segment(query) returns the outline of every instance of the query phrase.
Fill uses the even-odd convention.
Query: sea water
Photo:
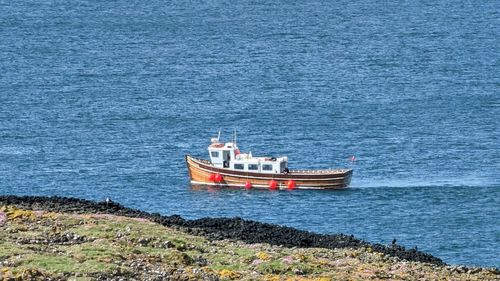
[[[395,238],[398,244],[428,252],[452,264],[500,266],[500,1],[492,1],[278,1],[70,1],[0,1],[0,194],[69,196],[101,201],[108,197],[127,206],[166,215],[179,214],[187,218],[214,217],[237,217],[280,224],[322,233],[347,233],[369,241],[388,244]],[[235,128],[240,149],[253,155],[288,156],[290,168],[354,168],[351,188],[344,191],[251,191],[190,188],[183,155],[207,156],[208,140],[222,130],[222,140],[229,140]]]

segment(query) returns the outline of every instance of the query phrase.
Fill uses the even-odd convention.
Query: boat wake
[[[431,188],[466,187],[475,188],[479,187],[484,188],[489,188],[500,187],[500,181],[497,179],[481,178],[473,178],[465,177],[463,178],[450,178],[428,179],[388,179],[390,180],[385,179],[381,180],[373,179],[358,180],[351,183],[351,188],[388,188],[417,188],[422,187]]]

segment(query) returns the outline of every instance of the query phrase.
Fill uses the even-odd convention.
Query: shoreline
[[[177,227],[189,234],[204,236],[212,240],[233,239],[248,243],[266,243],[273,245],[288,247],[335,249],[348,248],[356,249],[369,247],[375,252],[409,261],[421,262],[441,266],[448,265],[439,258],[415,249],[407,249],[402,246],[395,244],[389,246],[376,243],[367,242],[356,238],[352,235],[340,234],[319,234],[290,227],[271,224],[237,218],[204,218],[192,220],[187,220],[177,215],[167,216],[156,213],[150,213],[126,207],[116,202],[97,202],[84,199],[61,197],[25,196],[3,195],[0,199],[0,205],[11,205],[24,209],[82,214],[83,213],[108,214],[145,219],[169,227]]]
[[[27,196],[0,196],[0,260],[0,280],[224,280],[320,281],[353,279],[432,280],[500,280],[500,271],[495,268],[449,266],[437,257],[412,249],[407,249],[395,244],[388,246],[370,243],[344,234],[324,235],[282,226],[234,218],[203,218],[195,220],[187,220],[177,215],[164,216],[125,207],[112,201],[98,202],[74,198]]]

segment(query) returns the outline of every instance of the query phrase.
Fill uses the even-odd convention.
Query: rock
[[[141,238],[136,242],[138,243],[142,246],[148,246],[150,241],[150,239],[146,238]]]
[[[470,274],[474,274],[478,273],[482,271],[482,268],[473,268],[469,269],[467,273]]]
[[[172,242],[167,240],[168,241],[164,241],[162,245],[164,249],[165,248],[174,248],[175,246]]]
[[[2,227],[5,223],[7,219],[7,215],[2,211],[0,211],[0,227]]]

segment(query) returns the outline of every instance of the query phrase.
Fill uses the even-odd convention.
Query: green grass
[[[11,242],[0,242],[0,261],[5,260],[10,257],[14,256],[18,256],[24,254],[29,253],[29,251],[24,249],[15,244]]]
[[[235,253],[246,261],[251,262],[256,259],[256,254],[254,250],[247,248],[236,248],[234,251]]]
[[[81,264],[75,260],[68,257],[63,257],[46,255],[42,254],[28,254],[30,255],[25,255],[19,265],[20,268],[33,268],[40,269],[57,273],[72,272],[76,271],[81,269]]]
[[[64,250],[75,259],[81,261],[92,259],[100,261],[106,261],[118,259],[122,259],[123,258],[122,254],[123,252],[121,248],[113,245],[109,243],[102,242],[89,244],[91,243],[73,245],[64,247]]]
[[[264,262],[258,265],[257,268],[260,271],[267,274],[283,274],[287,272],[288,270],[288,266],[284,265],[284,263],[280,261],[277,260],[273,260],[275,261]]]

